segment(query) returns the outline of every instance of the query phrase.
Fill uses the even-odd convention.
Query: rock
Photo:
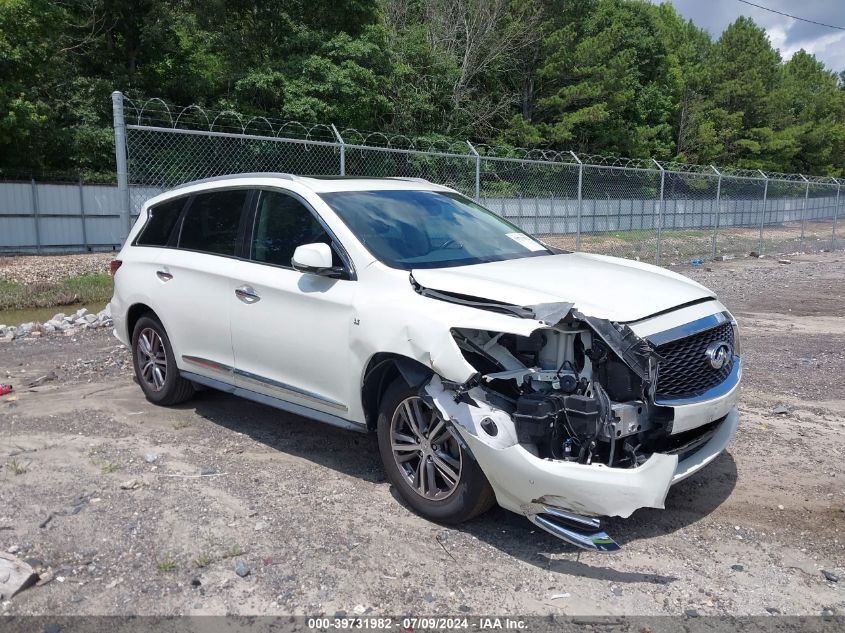
[[[28,588],[35,584],[39,578],[34,572],[31,566],[11,554],[4,553],[0,553],[0,595],[7,599]]]
[[[30,333],[30,337],[34,338],[38,338],[42,336],[42,332],[40,331],[34,331]]]
[[[735,564],[730,567],[734,571],[740,572],[744,571],[744,566],[740,564]]]
[[[689,618],[695,618],[699,617],[699,612],[695,609],[687,609],[684,611],[684,615]]]
[[[238,560],[235,565],[234,568],[235,573],[242,578],[248,576],[250,573],[250,569],[243,560]]]
[[[824,576],[827,581],[834,583],[838,583],[839,579],[838,575],[837,575],[832,572],[825,570],[821,570],[822,575]]]
[[[435,599],[434,595],[430,592],[426,592],[424,595],[424,600],[429,603],[431,603],[435,601]]]
[[[127,490],[133,490],[141,486],[138,481],[134,479],[130,479],[120,484],[120,489]]]
[[[777,506],[778,510],[784,510],[785,508],[785,506],[781,504],[780,504]]]
[[[774,607],[765,607],[765,610],[772,615],[779,614],[782,612],[780,610]]]
[[[159,457],[159,455],[153,452],[151,452],[146,454],[144,459],[148,463],[153,463],[157,461]]]
[[[783,405],[778,405],[773,409],[772,413],[776,415],[786,415],[790,413],[790,412],[789,408]]]
[[[360,605],[355,605],[353,608],[353,612],[358,615],[361,615],[367,612],[366,606],[358,604]]]
[[[80,308],[76,313],[76,317],[77,319],[85,317],[89,313],[87,309],[85,308]]]
[[[790,264],[793,262],[789,259],[779,259],[778,262],[780,264]]]
[[[56,322],[61,321],[67,316],[63,313],[57,313],[57,314],[53,316],[51,320]]]
[[[266,522],[262,521],[259,521],[255,524],[254,529],[256,531],[260,531],[265,529],[270,525]]]
[[[39,386],[47,382],[51,382],[57,380],[58,376],[52,369],[49,373],[27,383],[27,387],[32,388]]]
[[[84,320],[89,324],[93,324],[98,322],[98,320],[99,320],[97,316],[93,314],[88,314],[84,316]]]
[[[201,579],[196,576],[191,579],[190,583],[192,587],[197,587],[201,586]]]
[[[760,254],[756,251],[751,251],[749,254],[750,257],[759,258],[760,256]]]
[[[19,552],[21,548],[17,545],[12,544],[6,551],[10,554],[15,554]]]
[[[610,589],[613,594],[619,596],[621,596],[623,592],[621,587],[617,585],[611,585]]]
[[[44,328],[44,332],[48,334],[53,334],[56,330],[56,328],[48,323],[43,326]]]

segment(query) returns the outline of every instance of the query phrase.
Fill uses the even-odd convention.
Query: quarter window
[[[307,207],[296,198],[281,192],[262,190],[259,197],[251,252],[251,257],[254,261],[287,267],[291,267],[291,259],[296,248],[301,245],[313,243],[325,243],[331,245],[332,241],[325,229]],[[340,265],[340,261],[333,248],[333,265]]]
[[[179,248],[229,256],[236,255],[236,244],[241,216],[248,191],[244,189],[219,191],[196,195],[186,213],[183,222],[179,240]]]
[[[168,244],[170,236],[184,206],[187,197],[182,197],[161,203],[149,209],[147,222],[135,242],[138,246],[155,246],[162,247]]]

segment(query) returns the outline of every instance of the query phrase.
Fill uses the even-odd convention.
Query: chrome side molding
[[[200,357],[188,355],[182,355],[182,360],[187,363],[193,364],[219,373],[225,382],[232,382],[236,376],[254,384],[274,391],[283,400],[285,395],[308,399],[316,403],[342,411],[347,411],[348,407],[344,404],[316,393],[312,392],[243,370],[238,369],[228,365]]]

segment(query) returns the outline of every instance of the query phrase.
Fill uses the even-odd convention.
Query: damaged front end
[[[735,433],[738,417],[734,406],[735,389],[727,390],[702,409],[700,401],[667,401],[657,392],[663,349],[627,325],[584,315],[568,302],[519,307],[417,288],[421,294],[537,321],[537,328],[527,335],[455,327],[451,333],[466,361],[478,372],[460,385],[434,376],[422,389],[482,467],[502,506],[526,516],[539,527],[579,547],[600,551],[619,549],[615,542],[600,529],[599,516],[628,516],[640,507],[662,508],[669,486],[714,460]],[[739,357],[735,356],[731,376],[739,382]],[[676,426],[676,415],[684,424]]]

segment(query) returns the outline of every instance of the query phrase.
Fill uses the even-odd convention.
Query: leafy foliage
[[[0,0],[0,170],[79,173],[98,177],[113,172],[113,144],[109,93],[116,88],[137,99],[155,95],[168,101],[289,119],[413,135],[442,134],[486,142],[822,174],[841,175],[845,166],[845,71],[837,75],[803,50],[784,63],[761,27],[741,17],[716,40],[678,15],[669,3],[657,5],[641,0],[174,0]]]

